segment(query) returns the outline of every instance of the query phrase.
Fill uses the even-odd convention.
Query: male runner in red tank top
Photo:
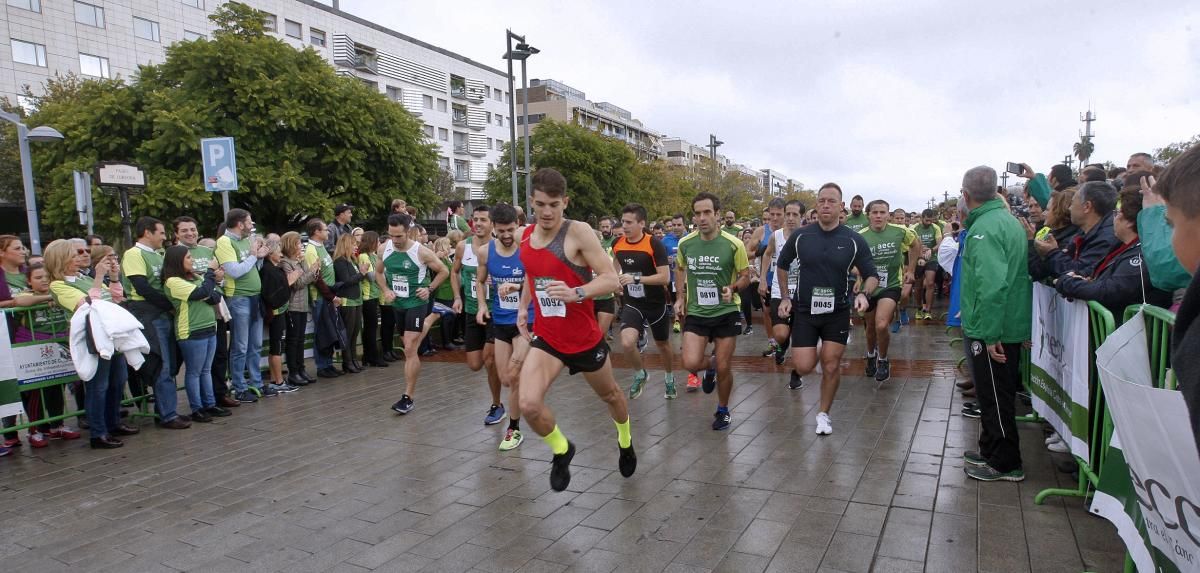
[[[521,371],[520,408],[530,426],[551,448],[553,455],[550,483],[553,490],[562,492],[570,482],[569,464],[576,450],[556,425],[553,412],[544,404],[545,393],[565,365],[571,374],[581,372],[592,389],[606,404],[618,431],[619,467],[623,477],[630,477],[636,469],[636,456],[631,442],[630,423],[626,400],[613,375],[608,347],[595,319],[591,298],[618,291],[619,283],[611,261],[589,226],[562,217],[568,202],[565,179],[556,169],[542,168],[532,177],[532,204],[535,221],[524,232],[520,254],[527,276],[516,324],[525,335],[528,298],[533,295],[535,311],[534,338]]]

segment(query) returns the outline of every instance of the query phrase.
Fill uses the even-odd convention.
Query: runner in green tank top
[[[880,284],[873,293],[868,293],[868,307],[864,315],[864,326],[867,340],[866,377],[874,376],[879,383],[890,379],[890,364],[887,357],[890,344],[890,328],[893,316],[902,294],[902,285],[912,285],[918,250],[915,244],[916,236],[909,228],[889,223],[888,202],[881,200],[869,202],[867,210],[870,218],[870,226],[860,232],[870,248]],[[855,286],[856,293],[861,286]]]
[[[473,234],[456,246],[451,273],[451,283],[454,298],[453,307],[456,312],[462,312],[464,319],[464,342],[467,365],[474,373],[485,368],[491,400],[484,422],[485,426],[496,424],[508,416],[501,399],[501,379],[494,361],[495,345],[490,326],[490,318],[481,324],[478,320],[480,298],[489,309],[486,285],[482,293],[477,280],[480,262],[476,247],[487,244],[492,237],[491,209],[486,205],[477,205],[471,213]]]
[[[918,256],[918,265],[915,278],[916,299],[920,302],[921,306],[917,314],[917,319],[924,320],[932,320],[931,310],[935,289],[935,280],[938,268],[937,257],[937,249],[942,239],[944,225],[936,220],[936,212],[931,209],[925,209],[922,213],[921,221],[913,229],[922,248]]]

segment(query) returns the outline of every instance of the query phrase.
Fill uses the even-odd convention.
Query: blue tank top
[[[769,224],[764,224],[764,231],[763,236],[758,249],[761,253],[769,243],[773,232]],[[768,273],[766,279],[769,284],[774,284],[774,273],[775,265],[768,265]],[[777,251],[782,248],[777,245],[776,249]]]
[[[492,305],[491,312],[494,324],[503,325],[516,325],[520,293],[515,293],[503,298],[499,296],[499,284],[508,282],[522,284],[525,279],[524,267],[521,261],[519,248],[510,256],[505,257],[499,254],[496,249],[496,240],[489,241],[488,252],[487,270],[490,283],[490,293]],[[528,312],[529,323],[533,323],[534,311],[531,300]]]

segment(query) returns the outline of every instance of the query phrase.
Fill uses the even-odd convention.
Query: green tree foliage
[[[1200,135],[1197,135],[1189,140],[1180,142],[1171,143],[1164,147],[1156,149],[1153,154],[1156,161],[1164,164],[1169,162],[1180,155],[1185,151],[1196,145],[1200,145]]]
[[[314,50],[297,50],[263,33],[262,12],[231,2],[210,17],[222,27],[212,39],[177,43],[168,48],[164,63],[141,67],[134,81],[59,79],[49,81],[28,124],[54,126],[66,136],[62,143],[45,147],[34,154],[43,229],[60,234],[78,234],[71,181],[71,170],[91,170],[98,160],[115,160],[135,162],[147,172],[148,189],[132,201],[133,212],[168,219],[185,213],[202,220],[204,234],[211,234],[221,219],[221,197],[203,190],[199,142],[203,137],[230,136],[235,137],[239,186],[230,203],[251,210],[261,230],[283,231],[310,216],[330,216],[333,205],[344,202],[356,205],[359,219],[386,212],[391,198],[401,197],[424,211],[438,204],[436,147],[424,138],[419,121],[398,105],[353,78],[341,78]],[[114,237],[120,223],[115,199],[96,192],[97,231]]]
[[[1081,167],[1087,163],[1088,159],[1092,156],[1095,147],[1093,142],[1090,137],[1080,135],[1080,141],[1073,143],[1073,153],[1078,160]]]

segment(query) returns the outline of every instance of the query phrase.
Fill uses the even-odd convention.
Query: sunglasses
[[[76,249],[76,254],[79,255],[87,254],[89,253],[86,249],[80,248]]]

